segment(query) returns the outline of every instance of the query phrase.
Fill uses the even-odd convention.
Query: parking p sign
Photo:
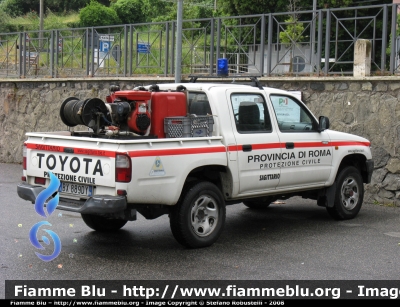
[[[108,53],[111,47],[111,42],[107,41],[100,41],[100,50],[101,52],[105,52]]]
[[[102,34],[100,34],[99,37],[99,46],[100,52],[103,52],[108,53],[110,50],[112,46],[112,42],[114,41],[114,35]]]

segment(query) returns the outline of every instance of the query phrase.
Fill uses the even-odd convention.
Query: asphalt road
[[[35,255],[37,249],[30,243],[29,232],[32,226],[43,219],[35,211],[32,204],[19,198],[16,192],[16,186],[22,174],[22,166],[17,164],[0,164],[0,193],[1,197],[0,222],[0,298],[5,298],[5,280],[289,280],[400,280],[400,208],[387,207],[365,203],[356,219],[345,221],[336,221],[330,218],[325,209],[317,206],[314,201],[293,198],[271,206],[263,211],[254,211],[240,204],[227,207],[226,225],[220,239],[210,248],[192,250],[184,248],[175,241],[170,230],[168,217],[164,216],[154,220],[145,220],[140,214],[137,221],[129,223],[116,233],[96,233],[86,226],[78,214],[56,211],[48,218],[52,229],[61,238],[62,248],[60,255],[52,261],[44,262]]]

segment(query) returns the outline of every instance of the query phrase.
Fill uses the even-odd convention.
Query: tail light
[[[26,170],[27,168],[27,147],[26,143],[24,143],[23,148],[23,170]]]
[[[115,168],[116,166],[115,172],[116,176],[115,178],[116,182],[130,182],[131,180],[132,168],[131,164],[131,160],[129,156],[125,154],[118,154],[116,155],[115,164]]]
[[[46,178],[40,177],[35,177],[35,184],[45,185],[46,183]]]

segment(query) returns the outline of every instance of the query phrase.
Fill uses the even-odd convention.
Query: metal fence
[[[229,73],[233,75],[272,76],[349,75],[353,74],[354,45],[357,40],[366,39],[371,41],[371,73],[377,75],[394,74],[400,72],[399,49],[399,40],[396,34],[398,4],[388,4],[347,8],[311,10],[307,11],[189,20],[184,20],[182,30],[182,45],[181,74],[212,76],[216,75],[216,63],[218,58],[228,58]],[[8,33],[0,33],[0,77],[22,78],[99,77],[162,76],[173,76],[175,67],[176,41],[176,21],[135,24],[102,27],[80,28]]]

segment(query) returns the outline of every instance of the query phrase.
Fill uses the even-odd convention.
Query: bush
[[[86,27],[105,26],[111,25],[120,24],[121,22],[115,10],[112,9],[101,4],[94,0],[91,0],[90,4],[83,8],[79,11],[80,23],[82,27]]]
[[[75,12],[67,12],[63,14],[52,13],[54,12],[47,10],[44,21],[44,29],[46,30],[59,29],[71,28],[75,28],[79,27],[79,17],[77,13]]]
[[[1,6],[1,11],[5,12],[7,14],[12,17],[15,17],[23,15],[29,12],[30,10],[30,6],[34,5],[36,1],[39,5],[39,0],[35,1],[27,0],[26,1],[20,0],[3,0],[3,1],[0,6]],[[24,4],[25,1],[25,6]]]
[[[0,10],[0,33],[10,32],[14,32],[16,29],[15,27],[11,27],[10,24],[10,19],[11,19],[4,11]]]
[[[143,5],[141,0],[118,0],[114,3],[112,3],[111,8],[115,10],[119,18],[123,24],[128,24],[145,22],[146,19],[144,15],[142,7]]]
[[[5,12],[12,17],[21,16],[33,11],[39,13],[40,5],[40,0],[0,0],[0,10]],[[91,1],[89,0],[45,0],[43,10],[45,11],[49,9],[54,12],[58,13],[72,11],[77,11],[83,7]],[[104,5],[109,5],[111,1],[107,0],[96,0],[100,3]]]

